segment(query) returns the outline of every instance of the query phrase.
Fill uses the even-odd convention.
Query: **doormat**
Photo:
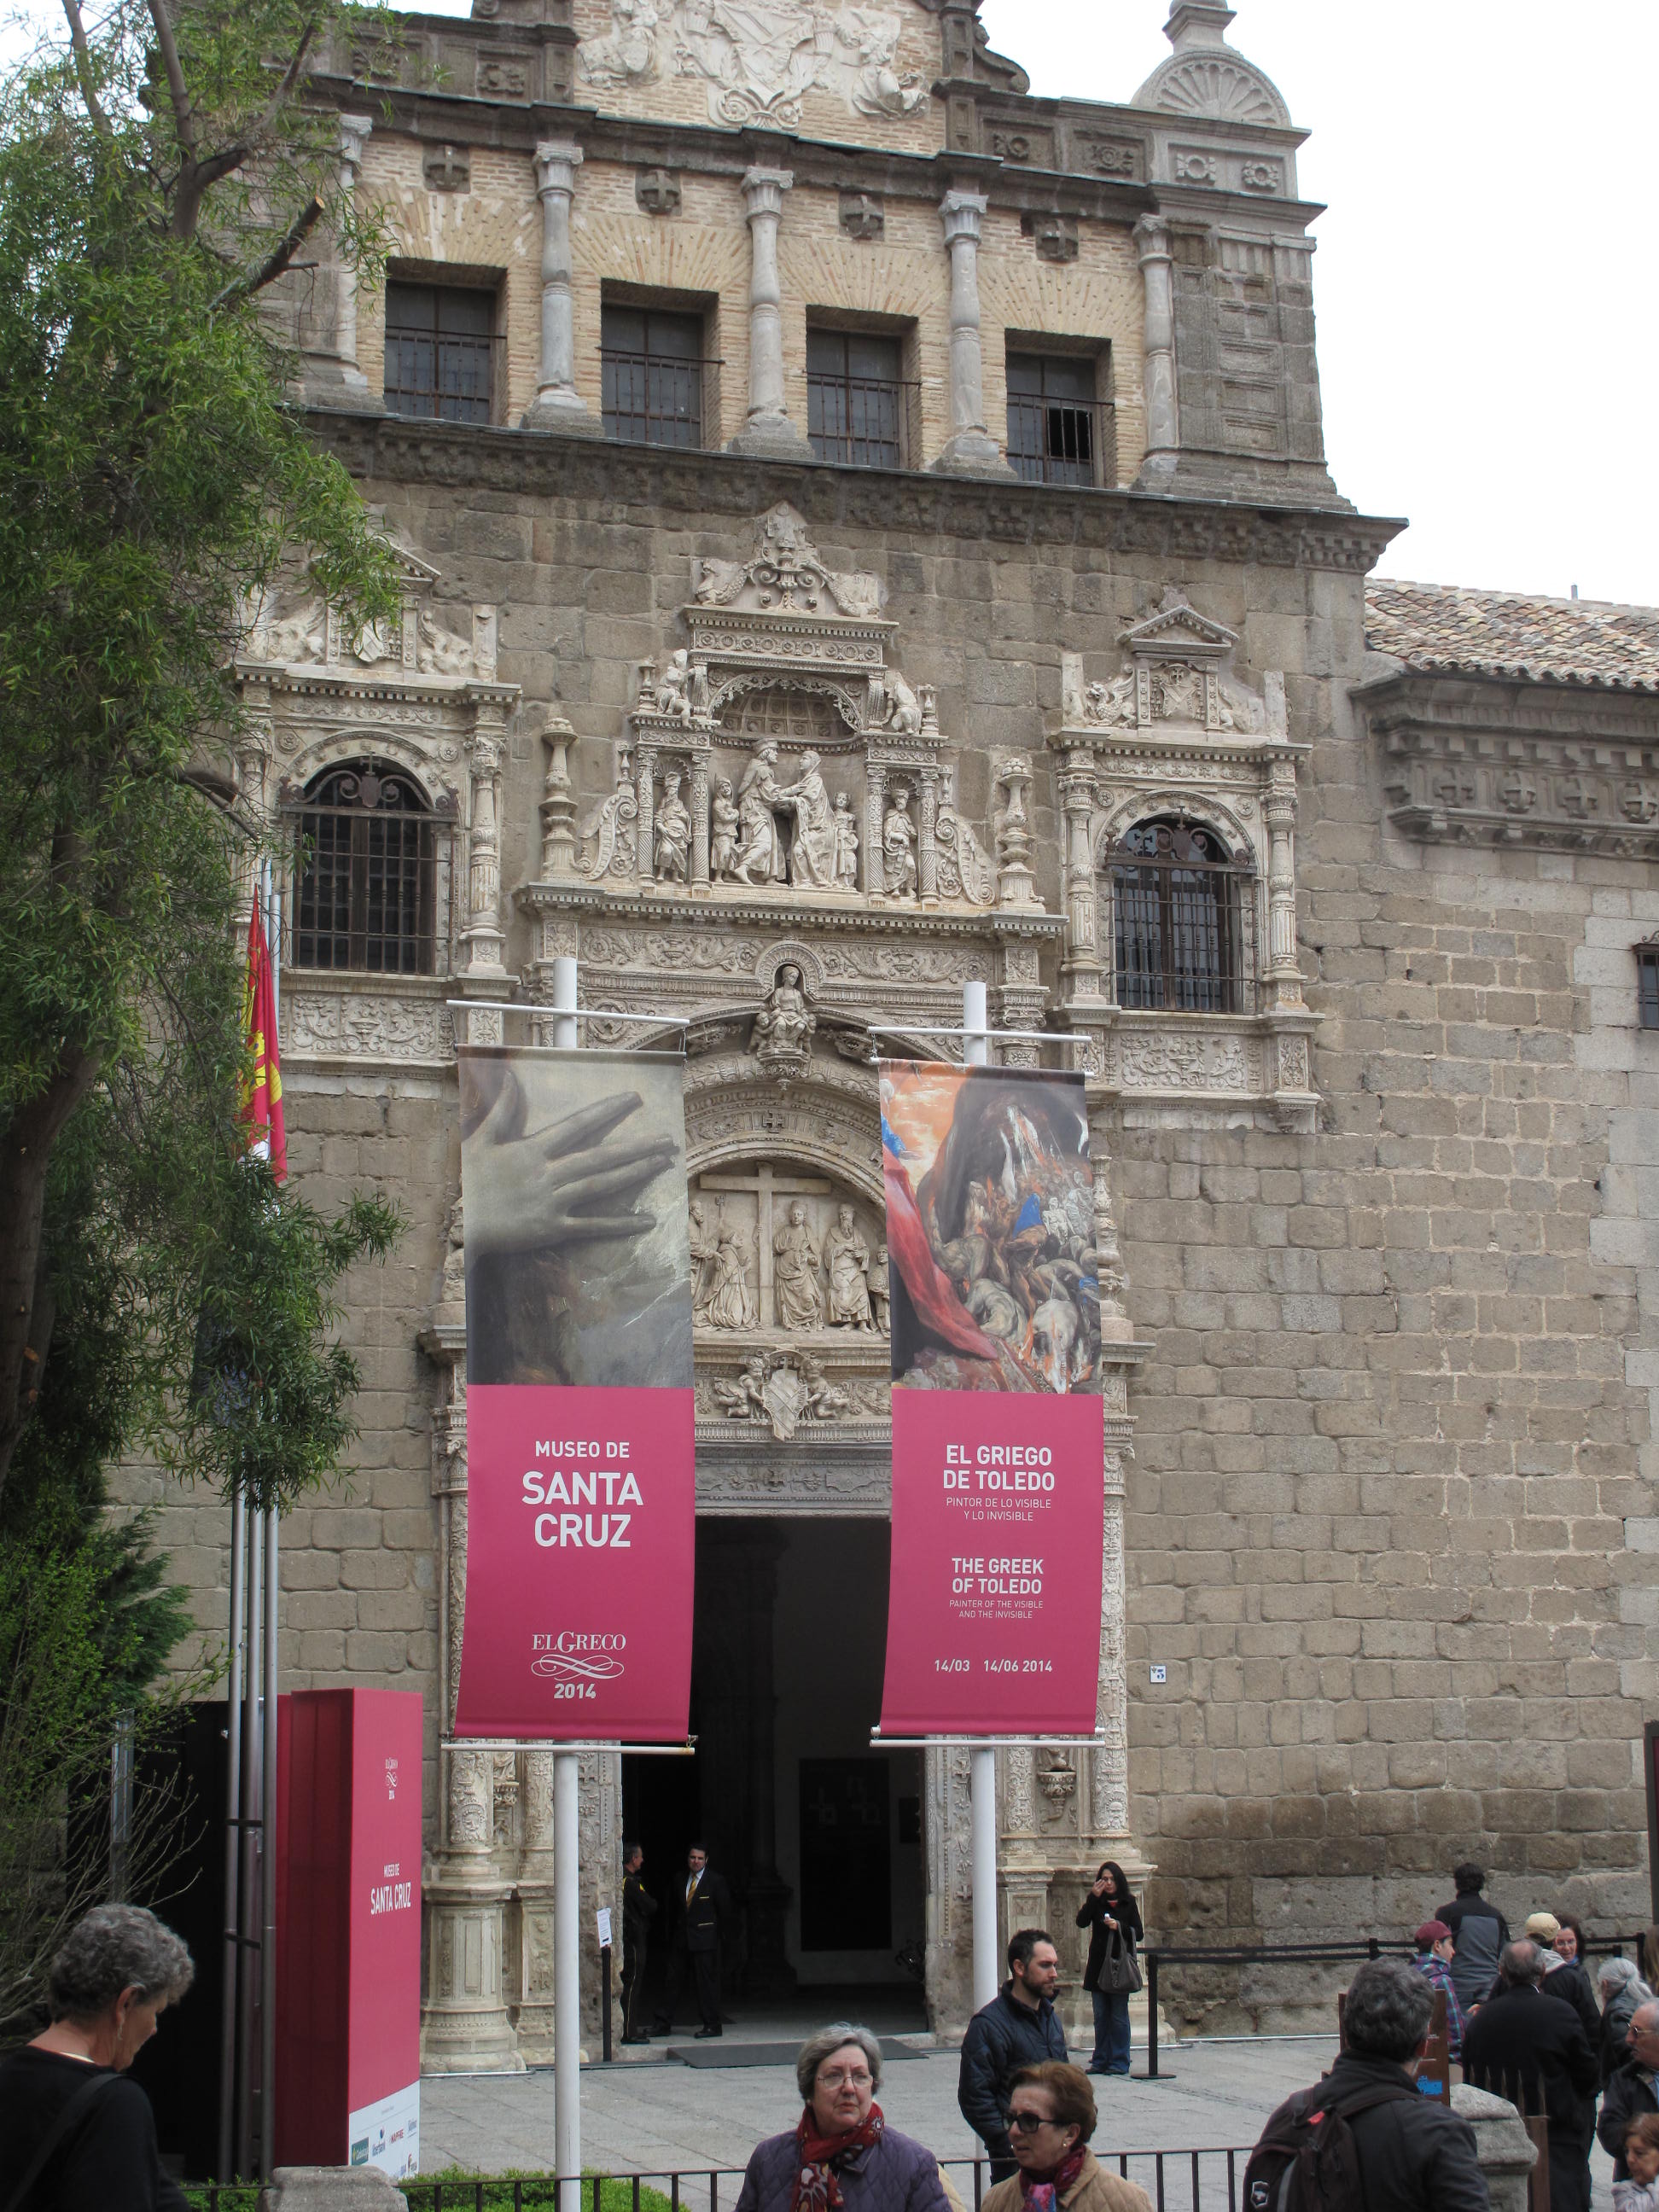
[[[793,2065],[803,2039],[791,2041],[743,2042],[723,2037],[684,2044],[670,2044],[664,2057],[700,2069]],[[884,2063],[922,2058],[929,2054],[898,2039],[884,2037],[878,2039]]]

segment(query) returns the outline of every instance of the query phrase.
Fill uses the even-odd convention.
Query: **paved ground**
[[[799,2107],[788,2065],[696,2069],[659,2056],[659,2045],[645,2061],[582,2071],[582,2163],[588,2169],[664,2173],[672,2169],[740,2171],[757,2139],[793,2124]],[[1102,2118],[1095,2142],[1098,2153],[1178,2152],[1165,2166],[1164,2212],[1191,2212],[1191,2152],[1250,2146],[1271,2108],[1293,2089],[1316,2080],[1336,2054],[1334,2038],[1197,2040],[1161,2053],[1169,2079],[1097,2081]],[[428,2172],[453,2166],[471,2172],[550,2169],[553,2148],[553,2081],[549,2070],[519,2076],[428,2077],[422,2084],[422,2168]],[[879,2097],[890,2124],[927,2143],[945,2164],[972,2159],[976,2144],[956,2109],[957,2051],[927,2049],[921,2059],[890,2066]],[[1228,2204],[1226,2161],[1200,2161],[1201,2212]],[[1611,2164],[1599,2149],[1595,2155],[1595,2212],[1611,2206]],[[713,2212],[707,2179],[681,2190],[690,2212]],[[1154,2160],[1131,2155],[1129,2172],[1157,2198]],[[966,2204],[973,2205],[973,2176],[966,2163],[951,2175]],[[720,2184],[715,2203],[730,2210],[738,2185],[732,2179]],[[1145,2051],[1137,2045],[1133,2065],[1144,2073]]]

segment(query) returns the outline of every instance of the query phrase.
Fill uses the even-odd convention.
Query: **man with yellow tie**
[[[722,2035],[720,2008],[720,1948],[722,1934],[732,1911],[729,1889],[722,1876],[708,1867],[706,1847],[699,1841],[689,1848],[686,1875],[679,1893],[664,1999],[653,2027],[656,2033],[670,2033],[689,1961],[702,2026],[696,2032],[697,2040]]]

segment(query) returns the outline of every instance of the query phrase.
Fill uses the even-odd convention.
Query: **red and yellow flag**
[[[257,899],[250,918],[245,997],[245,1032],[252,1069],[242,1097],[241,1114],[249,1133],[249,1151],[269,1162],[277,1182],[286,1177],[286,1145],[274,982],[268,946]]]

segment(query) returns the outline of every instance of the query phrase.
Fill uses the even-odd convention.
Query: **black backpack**
[[[1323,2084],[1295,2095],[1273,2116],[1249,2159],[1243,2181],[1243,2212],[1362,2212],[1366,2201],[1361,2174],[1359,2154],[1348,2120],[1356,2114],[1395,2099],[1414,2101],[1417,2093],[1404,2083],[1370,2084],[1335,2099],[1326,2094]]]

